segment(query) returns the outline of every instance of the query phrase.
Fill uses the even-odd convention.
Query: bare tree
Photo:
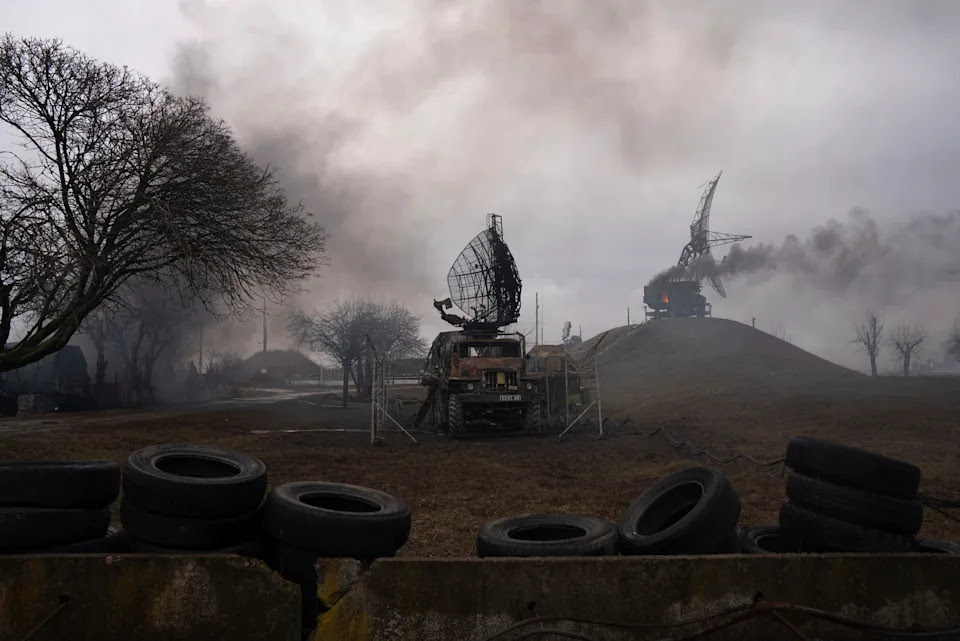
[[[212,351],[209,355],[208,365],[204,376],[207,389],[214,397],[229,396],[234,396],[237,392],[243,373],[243,366],[244,360],[237,351],[222,352]]]
[[[87,335],[92,343],[96,352],[96,365],[94,381],[94,397],[99,403],[102,398],[108,361],[106,357],[106,350],[109,334],[109,323],[110,315],[105,306],[101,306],[88,315],[82,322],[79,331]]]
[[[400,358],[417,353],[422,353],[425,348],[425,343],[419,334],[420,326],[419,320],[398,304],[387,305],[367,300],[343,300],[335,302],[327,311],[313,313],[297,312],[292,315],[288,326],[291,336],[298,345],[313,352],[325,354],[336,360],[343,369],[343,405],[347,407],[349,382],[352,375],[359,394],[369,393],[370,377],[368,336],[377,350],[392,358]]]
[[[912,326],[908,324],[901,324],[894,328],[888,341],[888,347],[900,358],[902,365],[902,372],[904,376],[909,376],[911,359],[913,355],[917,353],[926,336],[926,331],[922,328],[918,326]]]
[[[868,356],[871,369],[871,375],[875,377],[878,376],[877,364],[876,360],[882,344],[882,340],[884,325],[876,312],[868,312],[865,316],[863,321],[855,327],[855,336],[851,342],[857,344],[859,349],[865,352]]]
[[[305,219],[300,205],[290,205],[269,170],[262,170],[238,148],[227,125],[211,118],[202,99],[176,97],[132,71],[95,61],[57,41],[6,37],[0,40],[0,124],[18,145],[0,152],[0,371],[13,369],[64,347],[86,316],[133,276],[153,280],[175,296],[213,306],[220,303],[232,314],[248,310],[251,297],[260,290],[284,294],[324,262],[325,236],[321,228]],[[13,347],[5,346],[15,322],[23,336]]]
[[[413,315],[402,306],[394,302],[388,304],[369,301],[365,301],[365,318],[366,334],[381,357],[390,360],[423,355],[427,346],[420,333],[420,319]],[[372,391],[372,375],[373,363],[368,344],[365,343],[363,352],[354,369],[354,380],[361,396],[370,396]]]

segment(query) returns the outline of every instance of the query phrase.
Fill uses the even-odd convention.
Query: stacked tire
[[[263,462],[245,454],[203,446],[168,444],[149,447],[135,452],[126,459],[123,469],[123,496],[121,504],[121,520],[131,539],[131,551],[146,553],[221,553],[260,558],[264,551],[263,538],[260,534],[261,508],[267,484],[267,471]]]
[[[401,499],[375,489],[346,484],[323,482],[296,482],[277,487],[270,492],[264,504],[263,528],[270,538],[269,564],[285,578],[301,585],[303,638],[308,638],[315,626],[321,606],[317,593],[318,580],[316,562],[319,557],[349,557],[366,562],[383,557],[392,557],[408,540],[411,524],[410,508]]]
[[[886,457],[860,449],[812,438],[798,437],[789,441],[785,463],[792,471],[786,482],[787,501],[782,505],[779,517],[779,535],[796,547],[793,551],[832,552],[909,552],[915,548],[915,536],[921,527],[923,516],[922,505],[916,501],[921,474],[919,468],[906,462]]]
[[[45,461],[0,464],[0,553],[106,553],[123,552],[126,548],[126,536],[120,528],[110,529],[110,505],[118,498],[120,487],[120,467],[112,461]]]

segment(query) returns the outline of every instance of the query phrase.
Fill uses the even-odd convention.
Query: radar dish
[[[502,236],[502,220],[499,215],[489,214],[487,228],[473,239],[460,254],[449,271],[447,279],[452,302],[466,314],[464,327],[496,329],[516,322],[519,318],[521,283],[514,259]]]

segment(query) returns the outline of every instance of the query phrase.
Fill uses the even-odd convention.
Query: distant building
[[[90,377],[87,370],[87,363],[82,351],[78,346],[68,345],[60,350],[24,367],[0,373],[0,413],[11,414],[16,413],[18,397],[22,395],[39,395],[45,397],[50,407],[63,411],[82,409],[88,409],[93,406],[90,391]],[[5,349],[11,349],[15,344],[6,344]]]

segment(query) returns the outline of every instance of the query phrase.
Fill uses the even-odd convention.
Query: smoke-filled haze
[[[137,68],[177,90],[203,95],[254,156],[275,166],[282,182],[330,231],[330,266],[289,306],[320,307],[333,298],[358,294],[398,300],[423,317],[426,334],[442,329],[431,299],[446,296],[445,272],[460,250],[482,228],[486,212],[500,213],[524,283],[522,329],[532,326],[534,291],[545,296],[546,339],[557,340],[566,319],[589,335],[642,315],[642,285],[677,261],[704,181],[723,169],[710,220],[717,231],[752,234],[752,241],[716,252],[729,260],[702,269],[720,269],[729,297],[723,301],[706,286],[715,314],[769,328],[782,323],[798,345],[846,365],[863,366],[849,342],[851,326],[865,309],[878,308],[891,322],[920,321],[932,331],[928,356],[939,356],[937,343],[960,311],[960,224],[954,211],[960,208],[960,130],[954,113],[960,94],[955,65],[960,53],[960,4],[920,0],[852,2],[538,1],[206,1],[162,3],[76,2],[52,10],[54,2],[0,3],[16,35],[58,36],[92,55]],[[253,350],[260,326],[251,322],[223,332]],[[281,347],[286,340],[276,318],[270,341]]]

